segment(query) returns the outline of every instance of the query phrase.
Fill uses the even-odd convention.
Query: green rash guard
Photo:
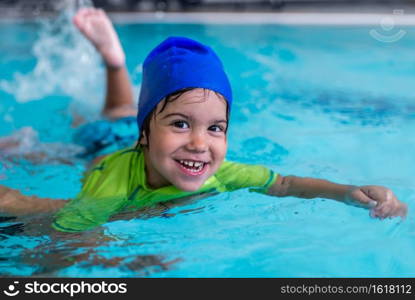
[[[265,167],[224,161],[214,175],[207,179],[199,190],[191,192],[182,191],[171,185],[152,190],[146,182],[144,154],[141,149],[125,149],[108,156],[86,174],[83,180],[83,188],[76,198],[72,200],[56,214],[52,227],[58,231],[69,232],[78,232],[91,229],[108,221],[111,216],[117,213],[135,210],[171,200],[194,195],[232,191],[243,188],[251,188],[250,191],[266,193],[268,189],[276,180],[277,174]]]

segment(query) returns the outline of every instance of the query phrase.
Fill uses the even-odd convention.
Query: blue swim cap
[[[223,66],[219,58],[211,48],[191,39],[183,37],[169,37],[150,52],[143,64],[143,74],[139,100],[137,122],[140,130],[146,117],[157,105],[161,100],[170,94],[186,88],[205,88],[220,93],[226,100],[230,109],[232,101],[232,93],[229,81],[224,71]]]

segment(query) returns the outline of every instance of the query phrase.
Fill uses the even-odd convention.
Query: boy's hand
[[[379,218],[381,219],[399,216],[405,218],[407,214],[407,205],[404,203],[399,201],[390,189],[380,186],[363,186],[359,187],[354,187],[349,190],[344,201],[351,204],[371,209],[369,214],[373,217]]]
[[[54,200],[46,198],[40,198],[33,196],[27,196],[22,194],[17,190],[9,188],[5,186],[0,185],[0,214],[23,215],[41,213],[53,212],[62,207],[66,204],[67,200],[58,199]]]

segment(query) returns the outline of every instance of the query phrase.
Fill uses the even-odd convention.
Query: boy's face
[[[216,172],[223,161],[226,153],[227,145],[226,134],[227,124],[226,101],[211,91],[200,89],[194,89],[183,94],[176,100],[168,104],[162,112],[158,113],[164,102],[158,104],[155,116],[150,119],[150,137],[149,141],[144,137],[141,143],[149,146],[144,148],[146,166],[147,182],[153,188],[157,188],[171,184],[184,191],[196,191],[212,175]]]

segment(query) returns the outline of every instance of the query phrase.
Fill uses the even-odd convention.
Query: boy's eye
[[[172,124],[173,126],[178,128],[185,129],[189,128],[189,124],[185,121],[181,121],[183,120],[179,121],[174,121]]]
[[[218,125],[213,125],[209,127],[209,130],[216,132],[224,132],[225,130],[226,129],[222,126]]]

